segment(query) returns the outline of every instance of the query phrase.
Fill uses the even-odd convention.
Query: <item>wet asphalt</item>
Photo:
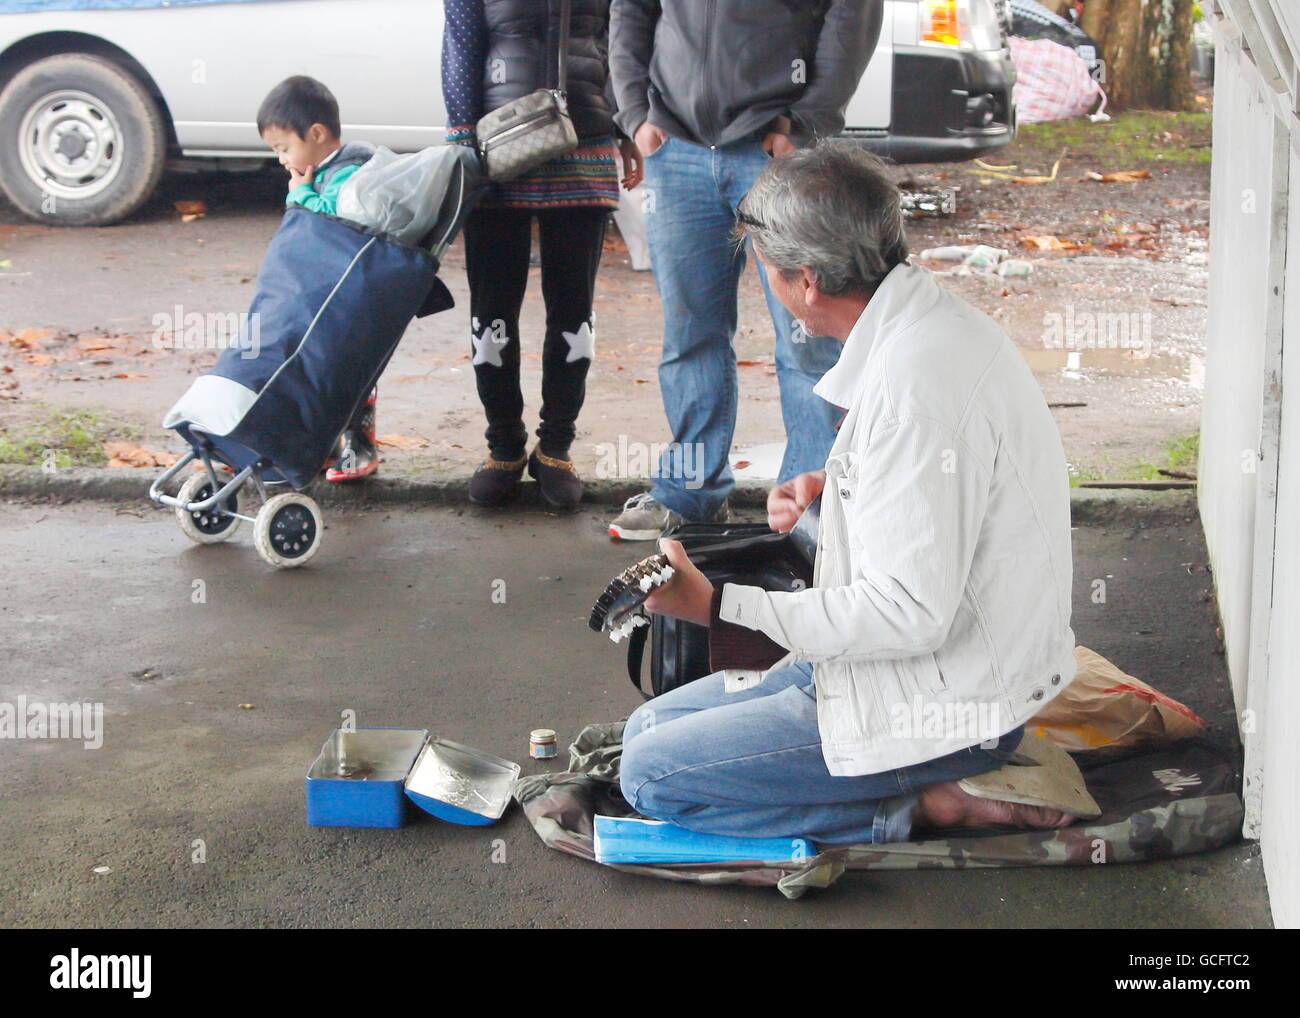
[[[593,600],[610,577],[649,549],[610,541],[599,507],[561,518],[527,506],[500,513],[446,506],[328,509],[322,553],[305,569],[274,573],[257,558],[247,528],[228,544],[196,548],[182,536],[169,513],[136,503],[0,502],[0,700],[89,701],[104,704],[102,748],[64,740],[0,740],[0,927],[119,927],[1230,927],[1270,925],[1258,847],[1245,842],[1200,856],[1129,866],[849,874],[833,887],[790,903],[772,889],[679,885],[608,870],[546,849],[514,805],[497,827],[461,828],[424,816],[396,830],[313,828],[305,823],[304,776],[326,738],[349,709],[360,726],[419,727],[521,763],[526,774],[562,767],[528,760],[528,731],[554,727],[563,748],[585,723],[623,718],[639,701],[623,673],[622,651],[584,626]],[[1190,501],[1173,511],[1082,526],[1075,533],[1077,639],[1206,716],[1214,740],[1234,745],[1231,700],[1217,640],[1204,547]],[[1095,578],[1107,579],[1106,604],[1089,599]]]

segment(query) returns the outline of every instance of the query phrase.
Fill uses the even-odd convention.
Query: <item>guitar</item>
[[[662,553],[645,558],[626,569],[609,583],[594,605],[588,623],[594,632],[607,632],[613,642],[618,643],[630,636],[635,629],[649,624],[650,620],[642,607],[651,593],[668,582],[676,572]]]
[[[593,607],[588,624],[594,632],[606,632],[614,643],[620,643],[638,628],[649,625],[650,619],[643,607],[650,594],[668,582],[675,572],[664,554],[660,553],[642,559],[611,580]],[[820,519],[820,495],[807,507],[789,534],[768,532],[757,535],[725,540],[692,549],[690,553],[691,562],[703,570],[716,563],[741,559],[762,559],[766,556],[789,554],[806,562],[811,570],[815,555]]]

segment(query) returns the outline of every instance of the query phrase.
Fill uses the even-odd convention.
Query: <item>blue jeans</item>
[[[734,243],[735,209],[769,159],[757,137],[710,149],[671,137],[645,160],[646,222],[654,276],[660,294],[665,324],[659,382],[674,445],[663,455],[652,493],[657,501],[689,521],[703,519],[720,506],[735,486],[729,462],[738,399],[737,368],[732,342],[736,329],[738,283],[746,263],[746,249]],[[759,275],[776,332],[775,359],[787,445],[778,480],[823,467],[834,439],[839,410],[812,393],[812,387],[837,360],[842,346],[834,338],[805,336],[782,305],[772,296],[760,265]]]
[[[941,758],[892,771],[852,777],[830,775],[825,764],[818,730],[812,666],[799,664],[770,674],[761,684],[736,692],[725,692],[722,672],[712,674],[647,702],[633,712],[625,727],[620,780],[624,797],[640,814],[699,832],[746,837],[808,837],[823,844],[908,841],[919,789],[931,784],[964,778],[997,769],[1021,740],[1023,725],[1002,736],[995,748],[971,747]]]

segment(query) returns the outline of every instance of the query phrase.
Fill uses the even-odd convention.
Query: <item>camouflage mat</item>
[[[1243,813],[1236,762],[1204,738],[1190,738],[1156,750],[1141,750],[1119,758],[1089,759],[1087,752],[1074,756],[1103,814],[1097,820],[1054,831],[956,832],[947,838],[897,843],[822,846],[817,856],[787,864],[614,865],[610,868],[671,880],[715,884],[735,883],[776,887],[788,898],[798,898],[810,888],[826,888],[848,870],[950,869],[1052,865],[1090,865],[1154,860],[1206,851],[1239,839]],[[571,747],[568,772],[528,776],[517,781],[513,794],[546,846],[593,862],[593,818],[597,813],[616,816],[633,815],[618,789],[617,770],[622,724],[589,725]]]

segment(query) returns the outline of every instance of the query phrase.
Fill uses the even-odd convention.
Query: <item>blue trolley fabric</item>
[[[163,421],[197,447],[207,444],[237,470],[261,460],[269,464],[263,477],[284,479],[299,491],[314,479],[342,428],[378,379],[412,316],[449,309],[455,302],[437,275],[439,262],[427,250],[402,244],[341,219],[290,206],[271,243],[258,274],[256,292],[237,342],[223,351],[212,371],[196,381]]]

